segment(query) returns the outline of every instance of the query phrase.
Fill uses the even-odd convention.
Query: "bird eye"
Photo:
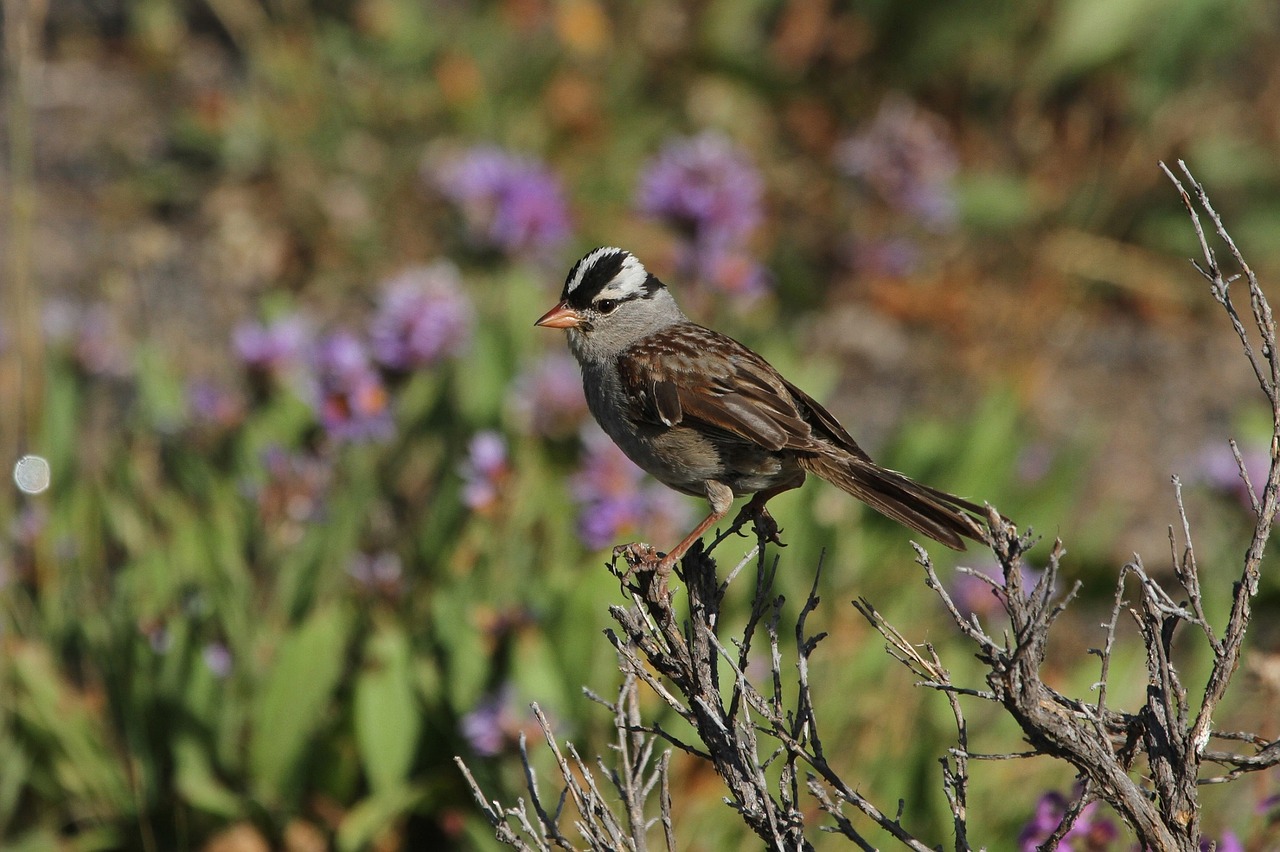
[[[596,301],[595,306],[596,310],[602,314],[608,314],[615,310],[619,303],[617,300],[609,299],[603,299]]]

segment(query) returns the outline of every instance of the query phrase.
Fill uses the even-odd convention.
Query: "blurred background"
[[[1174,474],[1182,477],[1212,615],[1220,618],[1252,521],[1226,440],[1235,437],[1258,482],[1266,473],[1270,421],[1227,321],[1186,259],[1197,251],[1187,216],[1157,162],[1188,161],[1266,285],[1280,270],[1280,9],[1266,0],[1067,0],[1031,2],[460,0],[5,0],[0,430],[6,471],[25,452],[49,459],[53,485],[41,495],[0,494],[0,846],[20,850],[495,849],[451,759],[463,754],[490,795],[512,800],[524,785],[516,745],[536,700],[585,755],[608,750],[610,715],[581,696],[583,685],[609,696],[620,678],[603,631],[619,590],[602,566],[612,544],[641,539],[670,547],[704,509],[641,476],[590,423],[562,335],[532,328],[579,255],[601,243],[632,249],[695,317],[753,346],[836,414],[876,459],[933,485],[995,505],[1022,526],[1067,541],[1066,573],[1083,595],[1059,629],[1054,685],[1086,696],[1118,567],[1138,552],[1153,572],[1168,564]],[[860,790],[939,843],[952,834],[936,761],[955,737],[945,702],[912,686],[847,603],[862,594],[915,639],[934,641],[961,683],[973,665],[914,566],[907,533],[817,481],[770,504],[785,531],[779,580],[794,615],[823,551],[822,606],[809,625],[831,634],[815,659],[827,750]],[[1063,767],[1035,760],[974,766],[970,836],[996,849],[1034,840],[1073,778]],[[1253,643],[1220,727],[1277,735],[1277,581],[1265,578]],[[673,763],[680,848],[715,851],[751,845],[710,770],[678,755]],[[1275,848],[1277,778],[1261,776],[1206,791],[1206,830],[1236,848]],[[952,568],[990,566],[976,553],[935,555],[965,607],[994,620],[994,600]],[[1020,751],[1012,724],[972,706],[972,748]],[[1071,848],[1129,849],[1113,815],[1091,812]],[[1141,698],[1143,663],[1128,649],[1113,662],[1113,705]],[[1189,640],[1180,663],[1194,686],[1205,652]],[[722,572],[750,545],[723,545]]]

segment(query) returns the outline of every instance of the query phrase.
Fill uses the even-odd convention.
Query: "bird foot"
[[[627,563],[627,568],[624,572],[612,571],[623,584],[624,590],[628,588],[649,598],[655,594],[660,598],[670,597],[666,582],[674,570],[675,560],[669,556],[661,554],[652,546],[646,543],[638,542],[616,546],[613,550],[614,560],[620,557]]]
[[[730,529],[745,537],[741,529],[749,520],[752,524],[755,535],[764,542],[771,543],[781,547],[787,546],[779,537],[782,530],[764,505],[755,505],[749,501],[739,512]]]
[[[614,558],[622,557],[628,566],[626,577],[642,573],[650,573],[655,572],[664,576],[670,574],[674,566],[674,561],[665,555],[660,553],[651,545],[641,542],[635,542],[616,546],[613,550]]]

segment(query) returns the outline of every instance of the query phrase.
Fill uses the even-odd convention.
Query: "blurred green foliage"
[[[47,40],[52,55],[123,56],[140,75],[157,135],[140,149],[123,140],[97,161],[114,216],[179,223],[213,240],[205,276],[242,294],[267,318],[303,306],[334,325],[367,314],[375,283],[405,265],[445,256],[459,261],[478,320],[465,356],[397,379],[392,440],[347,445],[325,441],[305,400],[282,386],[254,387],[226,349],[212,360],[245,394],[245,410],[223,422],[202,422],[188,411],[186,361],[143,332],[121,375],[92,374],[69,346],[50,343],[39,432],[28,437],[56,471],[49,494],[0,500],[0,527],[13,531],[0,585],[0,841],[6,850],[491,848],[451,759],[464,754],[487,790],[505,800],[524,783],[513,745],[536,699],[585,755],[606,749],[608,719],[579,694],[584,684],[606,695],[618,676],[602,633],[617,590],[577,534],[572,478],[583,454],[575,436],[544,439],[522,432],[510,408],[514,377],[562,342],[529,330],[579,249],[619,241],[672,268],[673,236],[631,208],[637,171],[668,136],[714,127],[752,154],[768,186],[768,217],[751,247],[773,275],[774,294],[745,306],[722,294],[689,291],[699,319],[740,335],[821,398],[836,392],[845,364],[811,352],[801,335],[775,335],[847,300],[968,347],[980,392],[948,415],[897,422],[876,457],[931,484],[986,500],[1050,536],[1070,522],[1072,560],[1104,601],[1120,517],[1093,499],[1081,474],[1092,436],[1049,447],[1030,440],[1021,387],[972,337],[990,320],[976,288],[1020,261],[1029,314],[1049,314],[1071,300],[1058,285],[1075,274],[1037,251],[1043,239],[1079,229],[1137,246],[1150,270],[1187,245],[1180,210],[1154,170],[1159,157],[1191,155],[1242,241],[1265,246],[1280,207],[1276,104],[1261,95],[1280,24],[1263,0],[1078,0],[1054,3],[597,2],[368,0],[314,3],[140,1],[77,15],[54,4]],[[954,735],[946,707],[892,667],[846,601],[856,593],[940,648],[963,683],[977,664],[948,648],[944,623],[913,570],[903,531],[816,483],[775,503],[787,543],[778,582],[794,611],[822,558],[825,647],[815,658],[827,747],[873,799],[907,801],[905,821],[941,841],[952,831],[935,765]],[[420,173],[439,158],[482,141],[540,155],[568,186],[578,233],[550,263],[471,244],[454,209],[424,189]],[[832,150],[892,94],[906,92],[949,126],[962,166],[954,179],[956,226],[936,233],[832,167]],[[1014,762],[979,766],[970,795],[973,834],[1000,848],[1017,835],[1042,790],[1071,784],[1067,772]],[[748,841],[705,770],[677,757],[677,834],[694,849],[732,849]],[[487,429],[508,436],[509,468],[495,503],[477,511],[464,504],[462,468],[472,437]],[[906,239],[923,257],[912,270],[851,269],[849,245],[863,239]],[[1082,652],[1097,634],[1078,624],[1058,677],[1084,694],[1096,676]],[[1016,751],[1016,735],[983,707],[969,719],[978,750]],[[1138,698],[1142,661],[1120,654],[1113,702]],[[1113,281],[1140,314],[1166,305],[1117,270]],[[352,560],[383,555],[400,570],[361,575]],[[1210,825],[1246,825],[1247,803],[1213,814]],[[1246,120],[1258,102],[1269,120]]]

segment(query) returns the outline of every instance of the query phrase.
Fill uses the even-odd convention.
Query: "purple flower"
[[[1000,598],[1004,591],[1002,568],[993,561],[969,568],[993,579],[997,583],[995,587],[978,577],[966,572],[957,571],[951,583],[950,593],[955,604],[963,614],[984,617],[1004,611]],[[1036,571],[1023,564],[1021,572],[1021,580],[1024,593],[1029,593],[1042,576],[1041,572]]]
[[[103,376],[124,376],[130,373],[130,358],[125,346],[123,331],[115,314],[105,304],[99,303],[87,308],[81,316],[75,347],[76,360],[88,374]]]
[[[698,136],[669,141],[640,175],[636,204],[641,213],[662,220],[673,226],[683,238],[681,263],[686,272],[727,293],[752,297],[767,290],[768,278],[743,247],[763,218],[763,181],[745,153],[720,133],[706,132]]]
[[[42,324],[47,339],[53,344],[68,347],[77,366],[90,376],[119,377],[127,376],[131,370],[130,356],[126,345],[124,333],[116,316],[106,304],[100,302],[85,307],[61,300],[52,300],[45,305],[42,317]]]
[[[512,254],[547,250],[563,243],[571,233],[568,207],[559,179],[543,165],[530,158],[513,154],[495,146],[483,145],[447,161],[428,175],[428,179],[451,201],[459,207],[471,237],[477,244]]]
[[[310,322],[300,314],[290,314],[265,324],[247,320],[236,326],[232,334],[233,348],[237,357],[247,369],[277,378],[281,377],[297,369],[303,362],[306,353],[312,342],[312,330]]]
[[[497,756],[513,738],[519,726],[511,711],[513,692],[510,684],[504,684],[483,697],[474,709],[464,715],[460,721],[460,732],[476,754],[487,757]]]
[[[720,133],[706,132],[697,136],[668,142],[642,172],[637,193],[637,205],[641,213],[664,220],[677,227],[691,242],[709,246],[739,245],[748,238],[761,221],[763,185],[759,173],[740,149]]]
[[[219,679],[225,678],[232,672],[233,660],[230,650],[222,642],[214,642],[206,645],[202,651],[203,660],[208,669]]]
[[[944,121],[905,98],[893,97],[885,101],[869,126],[840,145],[836,154],[837,165],[847,174],[860,180],[892,207],[915,217],[926,227],[936,231],[944,231],[953,226],[958,215],[953,183],[959,168],[958,157],[950,141]]]
[[[339,441],[383,440],[393,436],[394,428],[390,407],[390,400],[381,378],[374,368],[364,345],[356,336],[346,330],[339,330],[322,339],[312,351],[311,400],[321,423],[330,436]]]
[[[1255,805],[1255,813],[1261,815],[1269,815],[1280,807],[1280,792],[1263,798]],[[1279,813],[1271,821],[1276,821],[1280,817]]]
[[[347,566],[347,573],[363,590],[393,598],[399,595],[403,573],[403,567],[399,556],[392,551],[382,551],[375,554],[360,552],[353,556]]]
[[[1201,852],[1208,852],[1211,848],[1218,852],[1246,852],[1246,848],[1244,844],[1234,832],[1228,830],[1223,833],[1221,839],[1215,844],[1210,838],[1202,838],[1200,845]]]
[[[1077,850],[1107,850],[1120,835],[1113,821],[1099,814],[1099,802],[1092,802],[1085,806],[1075,823],[1063,838],[1062,848]],[[1020,852],[1033,852],[1058,826],[1067,809],[1067,798],[1054,790],[1043,795],[1037,802],[1035,814],[1020,833],[1018,840]]]
[[[516,420],[525,432],[547,437],[557,438],[571,435],[581,424],[588,412],[579,369],[573,357],[567,354],[556,354],[544,358],[517,378],[511,392],[511,405]]]
[[[190,418],[197,423],[222,428],[232,427],[240,423],[244,415],[244,402],[239,396],[225,387],[207,379],[196,379],[189,382],[186,391],[187,410]]]
[[[645,481],[645,474],[599,428],[591,427],[584,436],[585,455],[581,469],[572,479],[573,494],[579,505],[578,536],[588,548],[599,549],[617,541],[622,536],[637,530],[658,541],[675,541],[688,523],[688,504],[675,492],[657,483]]]
[[[291,534],[297,532],[297,525],[314,520],[322,515],[325,496],[332,479],[332,467],[324,460],[313,455],[289,453],[276,445],[262,452],[261,462],[267,477],[265,485],[253,492],[265,526],[278,529],[285,526]]]
[[[1195,465],[1197,479],[1217,492],[1234,498],[1248,511],[1252,512],[1252,504],[1249,493],[1242,479],[1233,453],[1228,445],[1216,443],[1205,447],[1200,453]],[[1261,491],[1269,473],[1271,460],[1267,447],[1255,444],[1240,445],[1241,456],[1255,490]]]
[[[485,431],[474,436],[469,444],[467,460],[463,464],[461,472],[464,478],[463,503],[472,510],[483,513],[490,511],[497,505],[503,485],[510,472],[506,442],[501,435],[492,431]]]
[[[404,371],[432,365],[448,357],[456,356],[469,344],[473,325],[473,309],[463,289],[457,267],[445,260],[431,265],[408,269],[384,283],[376,314],[370,324],[371,349],[375,360],[390,369]]]

